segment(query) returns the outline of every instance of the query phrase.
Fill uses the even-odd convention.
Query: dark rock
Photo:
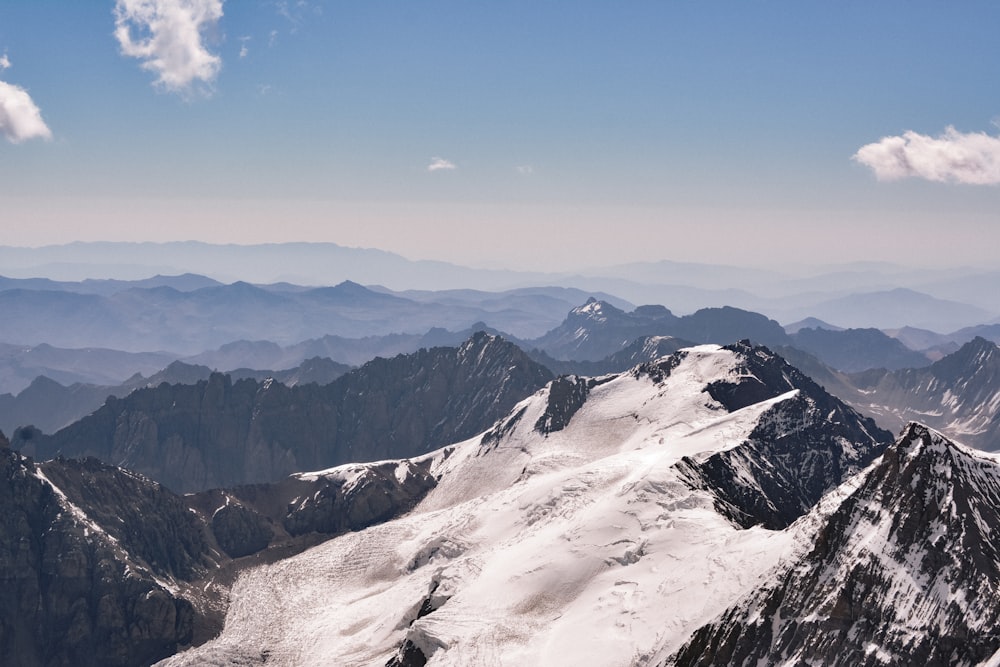
[[[421,650],[411,640],[405,640],[399,649],[398,653],[386,663],[386,667],[424,667],[427,662],[427,658]]]
[[[41,458],[93,456],[110,463],[135,470],[181,492],[278,480],[295,471],[323,469],[349,462],[411,457],[475,435],[506,415],[515,403],[545,385],[553,376],[515,346],[485,333],[473,336],[459,348],[436,348],[389,359],[376,359],[326,385],[285,386],[274,381],[233,380],[219,373],[195,385],[165,385],[136,391],[122,399],[112,398],[91,415],[53,435],[17,440],[13,444]]]
[[[266,520],[258,513],[240,505],[227,505],[214,512],[211,521],[211,530],[219,546],[232,558],[238,558],[256,553],[266,548],[274,535]]]
[[[688,643],[663,664],[687,665],[823,664],[838,667],[852,665],[977,665],[991,657],[997,649],[996,629],[1000,613],[995,601],[1000,585],[1000,552],[990,532],[1000,521],[1000,468],[995,460],[957,446],[921,425],[911,424],[817,529],[805,554],[782,566],[752,594],[694,633]]]
[[[573,415],[583,406],[591,389],[595,384],[595,380],[591,378],[584,378],[573,376],[562,376],[552,381],[549,386],[547,406],[545,412],[540,416],[535,425],[535,430],[543,434],[547,434],[561,430],[567,426]]]
[[[102,523],[105,519],[93,506],[77,505],[66,492],[46,480],[62,473],[63,461],[48,464],[44,473],[31,460],[9,449],[0,449],[0,653],[5,663],[25,667],[63,665],[93,666],[147,665],[171,654],[191,641],[199,614],[188,601],[166,590],[151,573],[184,570],[184,561],[169,556],[175,549],[169,546],[162,553],[150,548],[152,561],[129,553],[129,547],[150,547],[152,526],[125,525],[120,522]],[[121,480],[98,478],[96,469],[94,482],[111,482],[113,495],[125,490],[129,485]],[[68,479],[80,474],[80,470],[70,470],[65,475]],[[119,523],[117,534],[121,540],[112,535],[113,523]],[[165,535],[166,542],[177,536]]]
[[[879,428],[871,419],[862,416],[764,347],[754,347],[745,341],[728,347],[743,359],[738,378],[713,382],[708,387],[709,394],[731,412],[797,390],[796,395],[775,405],[764,413],[746,441],[735,447],[714,454],[699,463],[687,457],[677,464],[691,487],[710,490],[718,499],[717,509],[737,524],[746,527],[759,524],[771,529],[784,528],[811,508],[824,494],[867,466],[892,442],[892,434]]]

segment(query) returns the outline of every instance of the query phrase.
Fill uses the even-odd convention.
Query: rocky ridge
[[[324,386],[298,385],[291,388],[274,381],[237,380],[217,373],[194,385],[165,385],[136,391],[123,398],[112,398],[93,414],[50,436],[23,428],[15,433],[14,446],[37,458],[93,456],[111,464],[135,470],[181,492],[276,481],[296,471],[322,469],[345,463],[414,456],[483,431],[518,402],[553,378],[550,371],[530,360],[519,348],[495,336],[481,332],[457,348],[435,348],[389,359],[376,359]]]
[[[799,556],[777,569],[755,591],[698,631],[683,648],[661,664],[666,665],[754,665],[761,664],[890,665],[894,664],[977,665],[998,651],[997,630],[1000,617],[995,601],[1000,588],[1000,553],[992,533],[1000,520],[1000,460],[968,449],[919,424],[910,424],[877,462],[812,513],[799,528],[803,542]]]
[[[202,643],[220,631],[232,582],[244,568],[295,554],[337,534],[360,529],[404,514],[436,485],[425,464],[408,461],[349,466],[290,477],[277,483],[179,496],[143,476],[90,459],[78,460],[56,459],[39,464],[9,448],[6,438],[0,433],[0,580],[0,654],[6,663],[25,667],[70,665],[83,667],[148,665],[190,645]]]

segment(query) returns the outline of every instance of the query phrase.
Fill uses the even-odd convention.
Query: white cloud
[[[517,172],[522,175],[532,175],[534,172],[534,167],[531,165],[520,165],[515,168]]]
[[[950,125],[939,138],[908,131],[899,136],[884,137],[878,142],[866,145],[859,149],[852,159],[872,169],[879,180],[897,180],[910,177],[922,178],[930,181],[983,185],[1000,185],[1000,138],[982,132],[962,133]]]
[[[124,55],[141,59],[142,68],[156,73],[156,84],[172,92],[188,92],[196,82],[210,86],[221,68],[221,58],[207,50],[203,42],[204,33],[215,26],[221,18],[223,0],[117,0],[115,8],[116,27],[115,34]]]
[[[11,67],[10,61],[6,53],[2,56],[0,56],[0,71],[6,70]]]
[[[442,170],[452,170],[456,169],[456,165],[451,161],[438,157],[433,157],[430,164],[428,165],[427,170],[432,172]]]
[[[51,139],[51,132],[43,120],[39,109],[33,101],[27,91],[20,87],[0,81],[0,132],[10,143],[19,143],[33,138]]]

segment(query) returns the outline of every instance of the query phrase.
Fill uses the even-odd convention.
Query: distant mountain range
[[[522,272],[475,269],[442,262],[414,261],[380,250],[342,247],[332,243],[296,243],[253,245],[215,245],[195,242],[171,243],[80,243],[36,248],[0,247],[0,265],[6,275],[24,278],[44,277],[62,282],[94,279],[83,290],[106,295],[116,280],[150,280],[139,288],[162,284],[183,292],[211,284],[194,281],[148,279],[152,275],[200,274],[220,283],[334,285],[347,281],[402,290],[453,290],[457,287],[496,292],[541,285],[573,288],[606,300],[609,292],[637,304],[662,304],[678,314],[689,314],[701,308],[729,306],[759,312],[784,323],[812,316],[846,328],[898,328],[906,325],[946,332],[973,325],[995,322],[1000,314],[1000,271],[988,268],[911,268],[882,262],[824,266],[789,265],[765,270],[741,267],[662,261],[599,267],[568,273]],[[54,284],[36,280],[29,289],[55,289]],[[514,327],[494,326],[521,335]]]
[[[264,340],[285,346],[328,335],[351,338],[397,334],[420,335],[435,327],[461,331],[478,322],[523,338],[538,336],[557,325],[567,311],[591,295],[577,290],[545,287],[513,290],[505,293],[443,292],[438,295],[414,294],[414,298],[405,298],[381,289],[371,289],[349,281],[332,287],[304,288],[282,284],[259,286],[243,283],[202,285],[191,276],[179,281],[163,280],[142,281],[143,286],[105,281],[88,291],[89,284],[58,284],[56,289],[31,289],[0,286],[0,309],[11,321],[30,322],[31,326],[6,328],[3,334],[6,343],[29,347],[43,343],[62,348],[111,348],[135,353],[165,351],[178,356],[190,356],[240,340]],[[625,307],[632,307],[626,301],[603,295]],[[172,285],[183,285],[191,289],[182,290]]]
[[[874,329],[797,328],[789,335],[775,322],[755,313],[732,308],[708,308],[679,318],[660,306],[642,306],[628,312],[593,297],[570,311],[562,323],[537,339],[519,340],[478,322],[465,332],[434,328],[423,334],[398,334],[352,338],[329,335],[286,346],[269,341],[237,341],[191,357],[148,376],[134,369],[164,368],[172,356],[161,353],[128,353],[99,349],[68,350],[42,345],[33,348],[7,345],[0,367],[0,389],[7,388],[11,393],[0,395],[0,427],[10,432],[16,427],[32,424],[48,434],[97,409],[109,395],[122,397],[137,388],[161,382],[190,384],[207,379],[213,370],[221,369],[234,379],[271,377],[289,385],[312,382],[326,385],[349,368],[380,356],[389,357],[426,348],[459,345],[476,331],[486,331],[510,339],[553,373],[595,375],[621,371],[658,355],[669,354],[682,347],[705,342],[723,343],[744,338],[769,344],[795,357],[792,347],[807,352],[824,365],[849,373],[875,368],[893,369],[926,367],[935,355],[907,349],[901,339],[938,341],[913,329],[895,331],[896,338]],[[106,382],[108,376],[130,376],[124,381]],[[479,298],[465,292],[454,299]],[[362,289],[356,292],[365,299],[368,292]]]

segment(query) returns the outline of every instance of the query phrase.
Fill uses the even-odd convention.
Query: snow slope
[[[779,387],[769,386],[768,397],[734,409],[712,398],[711,383],[762,382],[753,363],[775,364],[773,356],[737,347],[700,346],[619,375],[577,382],[576,404],[554,420],[554,384],[525,400],[488,433],[427,455],[439,483],[413,511],[400,519],[339,537],[292,558],[246,572],[234,586],[225,629],[218,639],[164,661],[162,665],[351,665],[420,664],[424,656],[430,665],[636,665],[680,647],[693,631],[719,615],[737,599],[751,592],[793,547],[793,532],[741,527],[718,511],[719,499],[710,488],[698,488],[681,471],[746,444],[766,416],[803,397],[787,371],[778,367]],[[842,443],[846,459],[876,447],[875,441]]]
[[[971,666],[992,660],[996,665],[1000,619],[1000,550],[993,533],[1000,524],[1000,457],[968,449],[921,425],[909,424],[895,444],[867,470],[849,482],[787,532],[798,534],[799,554],[766,578],[762,586],[697,632],[681,651],[654,662],[659,665],[787,665],[820,664],[833,666],[924,665]]]

